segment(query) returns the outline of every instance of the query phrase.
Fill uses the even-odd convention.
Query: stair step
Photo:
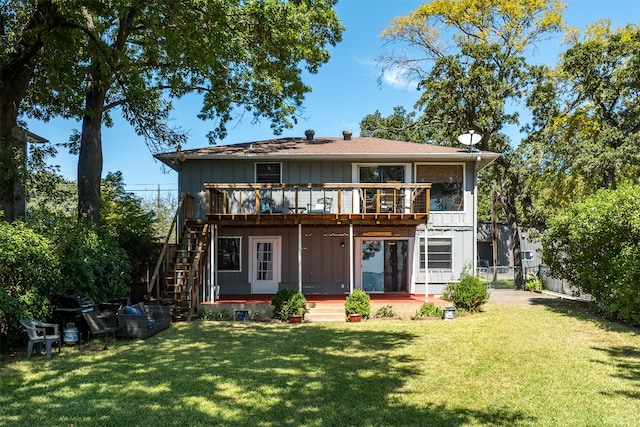
[[[334,322],[338,321],[345,322],[345,314],[344,305],[340,304],[317,304],[313,307],[309,307],[307,312],[304,317],[305,321],[314,322]]]

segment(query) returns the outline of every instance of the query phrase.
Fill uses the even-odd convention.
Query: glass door
[[[280,237],[250,237],[250,242],[251,254],[249,270],[251,282],[252,294],[275,294],[278,290],[280,279]]]
[[[361,279],[362,289],[366,292],[407,292],[408,284],[408,270],[407,266],[408,252],[409,245],[408,240],[384,239],[366,239],[362,241],[361,250]]]

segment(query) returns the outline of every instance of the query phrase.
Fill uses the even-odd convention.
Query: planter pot
[[[352,322],[360,322],[361,320],[361,314],[350,314],[349,316],[349,320]]]
[[[292,323],[301,323],[302,319],[302,315],[291,315],[289,318],[289,322]]]

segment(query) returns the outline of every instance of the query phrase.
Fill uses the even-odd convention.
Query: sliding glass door
[[[409,244],[408,240],[390,239],[368,239],[362,240],[361,251],[361,277],[362,289],[367,292],[407,292],[408,286],[408,268],[407,264]]]

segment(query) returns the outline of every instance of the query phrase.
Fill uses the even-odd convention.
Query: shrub
[[[439,306],[434,305],[436,304],[430,303],[424,303],[416,313],[414,318],[418,318],[437,317],[442,318],[444,314],[444,310]]]
[[[294,315],[304,315],[307,311],[307,303],[306,299],[303,294],[295,290],[291,295],[286,305],[286,310],[288,318]]]
[[[357,289],[352,292],[346,299],[345,304],[345,311],[347,315],[352,314],[360,314],[363,319],[367,319],[370,314],[370,297],[367,293],[362,290]]]
[[[566,280],[583,292],[592,296],[596,307],[604,316],[635,325],[640,325],[640,298],[638,298],[638,283],[640,283],[640,214],[640,185],[620,185],[616,190],[601,190],[580,202],[572,204],[552,218],[543,238],[543,262],[550,267],[551,276]]]
[[[468,275],[463,277],[460,282],[452,286],[451,299],[456,308],[468,311],[479,311],[482,305],[486,303],[490,294],[487,290],[486,286],[477,277]]]
[[[9,335],[8,345],[23,335],[18,324],[19,318],[28,317],[44,320],[50,315],[52,308],[52,302],[56,299],[61,285],[60,264],[56,248],[51,240],[19,222],[12,224],[0,221],[0,335]]]
[[[377,318],[388,318],[395,317],[395,314],[391,305],[386,305],[381,307],[376,311],[375,316]]]
[[[281,320],[287,320],[288,318],[286,311],[286,305],[291,295],[295,291],[290,289],[285,288],[278,291],[272,298],[271,303],[273,311],[274,317]]]
[[[524,286],[525,290],[533,292],[541,292],[544,288],[542,280],[537,276],[535,276],[535,277],[527,279]]]

